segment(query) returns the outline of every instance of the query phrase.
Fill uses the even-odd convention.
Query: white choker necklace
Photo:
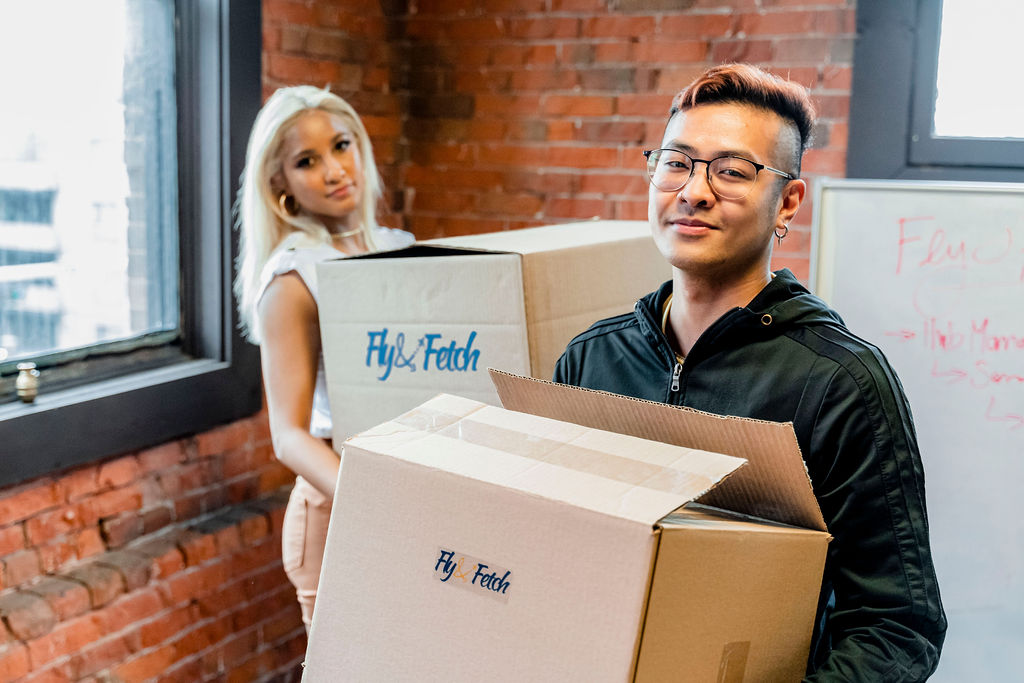
[[[332,240],[343,239],[354,236],[363,231],[360,227],[340,233],[332,233]]]

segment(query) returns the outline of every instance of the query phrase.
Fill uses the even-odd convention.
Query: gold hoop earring
[[[782,231],[781,234],[777,227],[774,231],[778,241],[778,243],[780,246],[782,241],[788,234],[789,230],[788,225],[784,224],[782,227]]]
[[[293,212],[288,208],[288,204],[289,196],[283,191],[279,197],[279,201],[278,203],[282,211],[287,215],[293,217],[298,215],[298,211]]]

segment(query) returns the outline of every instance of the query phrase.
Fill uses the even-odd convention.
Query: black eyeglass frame
[[[751,160],[737,155],[722,155],[711,160],[697,159],[680,150],[671,148],[659,148],[651,150],[644,150],[642,153],[646,160],[645,169],[649,182],[654,183],[649,166],[651,155],[657,152],[671,152],[683,155],[691,161],[690,175],[678,187],[671,190],[667,190],[655,185],[660,191],[669,192],[676,192],[682,189],[692,179],[697,163],[703,163],[705,167],[705,174],[709,187],[719,196],[719,191],[715,187],[710,176],[710,165],[720,159],[727,158],[738,159],[751,164],[755,169],[755,177],[746,193],[738,197],[730,197],[726,199],[743,199],[753,188],[761,171],[766,170],[781,176],[789,180],[797,180],[798,176]]]

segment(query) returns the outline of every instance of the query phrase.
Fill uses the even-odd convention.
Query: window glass
[[[97,3],[74,0],[0,0],[0,88],[5,103],[0,109],[0,361],[5,363],[112,342],[145,338],[148,343],[165,343],[179,331],[176,127],[174,13],[173,0],[106,0]]]
[[[230,285],[236,245],[230,237],[231,206],[244,163],[245,143],[260,103],[261,3],[248,0],[0,0],[0,165],[4,170],[0,208],[0,284],[17,283],[21,290],[0,289],[0,330],[14,354],[15,329],[28,317],[49,318],[50,331],[37,322],[35,336],[52,337],[61,348],[69,315],[85,316],[111,299],[119,299],[116,319],[90,322],[97,343],[82,349],[31,357],[40,370],[36,400],[23,404],[16,392],[17,360],[0,361],[0,487],[164,443],[252,415],[262,406],[258,348],[240,339]],[[76,276],[75,269],[98,267],[107,269],[81,279],[89,294],[60,290],[61,281]],[[66,260],[72,248],[97,242],[82,264]],[[56,156],[62,144],[84,158]],[[120,226],[102,222],[111,215],[120,216]],[[82,199],[83,187],[95,194]]]
[[[1024,3],[1018,0],[944,0],[942,6],[934,123],[934,135],[941,137],[1007,138],[1024,138],[1024,88],[1019,87],[1020,35],[1024,22]]]

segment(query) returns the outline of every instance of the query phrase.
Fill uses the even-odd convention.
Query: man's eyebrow
[[[676,140],[673,140],[668,142],[662,143],[662,149],[670,149],[677,150],[683,152],[689,153],[694,151],[694,148]]]
[[[712,159],[723,156],[737,156],[753,160],[754,156],[750,151],[739,149],[718,149],[711,153],[708,158]],[[676,140],[663,143],[663,148],[676,150],[692,156],[696,152],[696,148]]]

